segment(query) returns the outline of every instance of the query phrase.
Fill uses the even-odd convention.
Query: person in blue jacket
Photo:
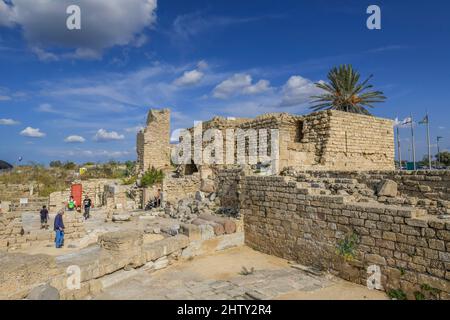
[[[55,243],[56,248],[60,248],[63,246],[64,238],[64,231],[65,227],[63,222],[63,218],[64,210],[60,210],[57,214],[55,218],[54,225],[54,231],[56,232]]]

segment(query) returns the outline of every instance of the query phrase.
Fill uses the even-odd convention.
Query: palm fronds
[[[342,65],[332,69],[328,74],[329,83],[323,82],[316,83],[317,87],[325,91],[322,95],[312,96],[314,105],[310,107],[315,111],[327,109],[344,111],[349,112],[370,115],[366,108],[373,108],[376,103],[384,102],[386,98],[381,91],[377,91],[371,90],[374,86],[368,83],[373,76],[369,76],[366,80],[360,82],[360,74],[350,65]]]

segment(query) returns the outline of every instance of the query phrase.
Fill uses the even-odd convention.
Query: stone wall
[[[149,111],[147,121],[147,126],[137,134],[137,142],[136,146],[137,150],[137,170],[141,173],[153,167],[157,169],[162,169],[170,167],[170,110],[166,109],[158,110],[153,109]]]
[[[90,180],[75,181],[74,183],[82,183],[83,200],[87,194],[91,199],[93,207],[98,207],[102,206],[105,202],[105,186],[119,183],[119,180],[115,179],[88,179]],[[49,199],[49,210],[52,212],[56,212],[61,208],[65,206],[69,199],[71,194],[70,187],[68,189],[51,193]]]
[[[163,199],[164,202],[169,202],[174,204],[178,202],[179,200],[190,197],[193,197],[200,188],[200,175],[197,173],[193,173],[195,174],[181,177],[175,177],[168,175],[164,178],[162,185]]]
[[[132,186],[121,185],[115,184],[108,184],[104,185],[103,205],[109,210],[116,209],[133,210],[142,205],[129,197],[129,193],[132,187]]]
[[[393,124],[391,120],[339,111],[329,110],[303,115],[295,115],[284,113],[275,113],[262,115],[252,119],[228,119],[217,117],[202,124],[203,135],[210,128],[221,130],[224,141],[224,159],[222,163],[226,163],[226,148],[225,139],[227,129],[234,129],[236,135],[237,129],[247,130],[252,129],[257,132],[256,142],[250,143],[248,139],[234,142],[234,151],[235,163],[238,163],[237,152],[237,146],[244,148],[247,156],[252,147],[256,151],[259,144],[259,130],[267,128],[269,150],[267,155],[271,156],[271,128],[279,131],[279,154],[275,154],[276,163],[275,172],[280,172],[286,167],[293,167],[305,170],[394,170],[394,143]],[[190,127],[189,132],[193,133],[194,129]],[[204,140],[203,145],[207,144]]]
[[[384,290],[403,290],[411,300],[420,294],[433,298],[450,299],[450,223],[425,214],[423,210],[411,207],[390,206],[377,203],[351,203],[346,196],[330,195],[312,195],[310,190],[299,187],[297,182],[285,177],[263,177],[247,176],[242,178],[239,187],[241,194],[241,212],[244,216],[245,241],[247,245],[262,252],[330,271],[346,280],[365,285],[368,277],[368,267],[374,265],[381,267],[381,283]]]
[[[223,208],[230,208],[239,211],[240,204],[238,186],[241,177],[244,173],[243,168],[233,168],[229,169],[219,169],[215,170],[215,177],[216,193],[218,198],[220,202],[219,205]]]
[[[0,250],[5,250],[9,247],[11,242],[15,243],[17,238],[21,237],[22,229],[22,225],[21,214],[16,212],[9,212],[0,214]]]
[[[24,184],[10,184],[0,183],[0,200],[7,201],[16,200],[20,198],[27,198],[31,197],[35,193],[34,190],[37,190],[39,186],[38,187],[37,183],[32,182],[32,183],[26,185]]]
[[[22,213],[11,212],[0,215],[0,251],[4,250],[8,251],[27,248],[33,245],[40,244],[53,244],[55,234],[53,229],[54,213],[49,218],[49,229],[45,230],[40,229],[28,230],[24,230],[22,220]],[[86,231],[83,223],[83,219],[82,215],[76,212],[71,212],[67,211],[63,218],[65,226],[65,239],[70,240],[76,240],[86,236]]]

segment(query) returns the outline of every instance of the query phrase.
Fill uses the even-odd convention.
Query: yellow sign
[[[82,175],[86,173],[87,171],[87,169],[83,167],[79,169],[79,174]]]

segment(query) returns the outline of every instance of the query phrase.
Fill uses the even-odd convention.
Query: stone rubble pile
[[[334,177],[325,173],[322,176],[312,175],[308,172],[298,171],[291,167],[284,169],[281,175],[296,180],[299,187],[307,190],[307,194],[314,195],[338,195],[347,197],[347,201],[358,202],[376,202],[391,205],[402,205],[415,207],[427,210],[429,214],[434,214],[444,218],[450,214],[450,201],[437,198],[429,198],[427,192],[430,187],[425,186],[421,186],[422,197],[412,196],[400,191],[400,187],[399,183],[391,179],[384,178],[372,181],[369,183],[362,183],[357,178]]]
[[[215,214],[218,210],[218,206],[216,202],[216,193],[206,194],[201,191],[197,191],[194,198],[186,198],[179,200],[177,204],[173,205],[169,203],[165,208],[164,212],[160,212],[160,215],[169,218],[176,219],[183,223],[190,223],[194,220],[198,218],[199,215],[204,214]]]

